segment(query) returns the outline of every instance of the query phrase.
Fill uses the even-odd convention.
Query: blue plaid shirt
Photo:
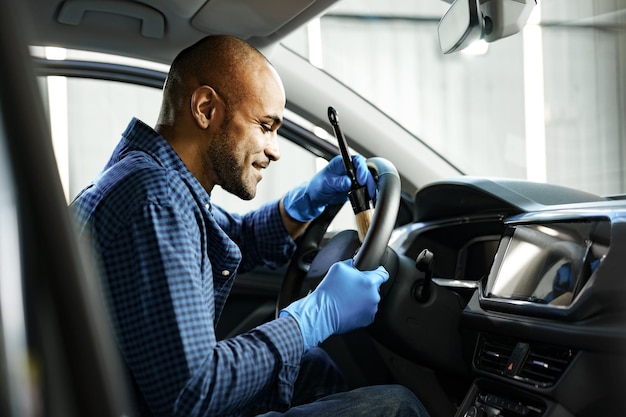
[[[135,118],[129,125],[106,167],[96,180],[81,192],[72,205],[79,223],[79,232],[90,240],[103,278],[103,291],[124,359],[151,413],[160,416],[182,416],[235,415],[247,406],[265,399],[275,408],[285,408],[289,403],[303,349],[303,343],[297,323],[291,318],[281,318],[262,325],[245,334],[223,341],[216,341],[215,327],[236,275],[259,265],[274,267],[285,263],[293,253],[294,245],[281,220],[276,201],[244,216],[229,214],[211,203],[210,197],[163,137]]]

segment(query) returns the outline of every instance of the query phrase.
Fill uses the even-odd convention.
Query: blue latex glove
[[[327,205],[341,203],[346,201],[352,184],[345,169],[342,158],[339,154],[331,160],[326,167],[319,172],[309,181],[289,191],[283,198],[283,206],[290,217],[301,222],[307,222],[313,220],[321,214]],[[352,159],[355,169],[357,182],[362,186],[366,185],[370,198],[374,198],[376,191],[376,183],[367,166],[365,158],[360,155],[353,155]]]
[[[304,352],[316,346],[330,336],[334,334],[340,334],[369,325],[374,319],[380,299],[379,288],[389,277],[388,272],[381,266],[372,271],[360,271],[354,267],[352,258],[332,265],[325,277],[313,292],[305,297],[294,302],[282,310],[278,316],[290,315],[298,322],[304,343]]]

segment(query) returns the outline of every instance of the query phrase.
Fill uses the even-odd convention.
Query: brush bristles
[[[355,215],[357,224],[357,228],[359,239],[362,243],[369,229],[373,215],[375,209],[370,209],[360,212]]]

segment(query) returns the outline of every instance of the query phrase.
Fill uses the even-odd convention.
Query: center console
[[[623,349],[619,347],[623,331],[618,331],[619,320],[612,321],[612,317],[621,317],[624,309],[619,293],[624,290],[622,285],[615,286],[615,266],[624,243],[622,236],[624,224],[620,217],[594,210],[587,212],[556,212],[525,214],[507,219],[489,274],[481,282],[478,290],[463,312],[464,327],[475,329],[475,343],[471,367],[476,377],[454,417],[571,417],[609,415],[605,413],[622,409],[623,400],[611,380],[604,377],[606,370],[624,363]],[[580,375],[593,376],[597,369],[597,378],[580,379]],[[609,353],[613,350],[615,365],[611,365]],[[595,352],[602,345],[603,356]]]
[[[546,415],[553,417],[574,417],[569,412],[554,402],[518,389],[513,389],[487,379],[477,379],[472,385],[463,403],[455,417],[542,417]]]

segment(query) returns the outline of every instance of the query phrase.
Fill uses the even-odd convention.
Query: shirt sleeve
[[[295,251],[295,243],[287,231],[281,218],[278,206],[280,200],[276,200],[263,205],[258,209],[243,215],[229,213],[217,206],[213,206],[213,215],[220,226],[241,249],[243,256],[242,262],[239,269],[240,273],[246,272],[258,266],[263,266],[274,269],[287,263]]]
[[[212,250],[212,239],[206,239],[197,222],[198,212],[171,202],[167,204],[151,201],[134,212],[130,218],[113,233],[109,230],[104,233],[115,236],[101,251],[106,270],[108,297],[123,355],[143,397],[154,415],[195,416],[232,415],[260,396],[266,394],[277,400],[276,407],[286,407],[290,400],[302,353],[302,339],[296,322],[288,318],[274,320],[237,337],[217,342],[215,335],[215,305],[212,268],[202,252]],[[179,196],[171,200],[182,200]]]

